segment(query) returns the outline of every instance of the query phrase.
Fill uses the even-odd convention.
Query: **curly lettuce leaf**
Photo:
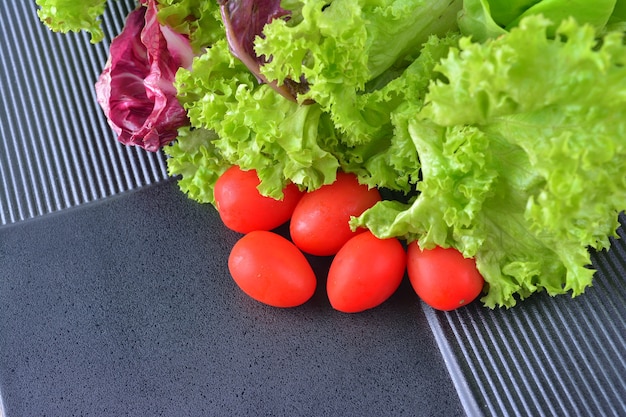
[[[83,0],[79,1],[71,0],[36,0],[36,4],[40,7],[37,11],[38,17],[47,27],[56,32],[64,33],[86,31],[91,35],[91,42],[96,43],[102,41],[104,34],[101,25],[101,17],[104,12],[106,4],[106,0]]]
[[[317,105],[301,106],[285,98],[267,85],[262,85],[254,90],[241,89],[237,91],[237,108],[226,114],[218,132],[221,138],[218,145],[232,162],[245,169],[255,168],[261,181],[260,192],[280,199],[283,189],[289,181],[298,185],[302,188],[312,190],[334,181],[339,163],[331,151],[333,146],[338,143],[337,134],[327,114]]]
[[[217,137],[214,131],[203,129],[192,129],[188,127],[179,128],[178,139],[170,145],[163,148],[164,153],[168,156],[167,161],[168,174],[173,177],[177,175],[179,188],[190,198],[201,203],[209,203],[215,205],[215,201],[213,192],[215,183],[221,174],[227,170],[230,166],[220,154],[214,143]]]
[[[221,40],[205,53],[195,59],[191,70],[181,69],[177,75],[176,83],[179,99],[187,110],[192,126],[213,131],[218,137],[213,143],[222,158],[230,164],[235,164],[244,169],[256,169],[261,181],[260,192],[280,199],[285,184],[290,181],[304,188],[313,189],[334,181],[339,162],[329,150],[338,144],[337,133],[327,113],[323,112],[319,105],[301,106],[283,97],[267,85],[259,85],[254,77],[243,64],[232,55],[225,40]]]
[[[616,6],[616,0],[597,0],[592,2],[585,0],[465,0],[459,16],[458,23],[462,33],[466,35],[471,35],[475,41],[482,42],[490,38],[494,38],[506,33],[518,25],[523,18],[534,15],[541,15],[554,23],[547,28],[548,35],[553,37],[559,23],[569,18],[574,18],[578,23],[592,25],[599,34],[609,22]]]
[[[282,97],[266,85],[258,85],[253,75],[229,52],[225,42],[219,42],[195,60],[191,71],[182,70],[176,75],[179,98],[187,110],[192,125],[217,132],[215,147],[230,164],[236,164],[245,169],[256,169],[261,179],[261,192],[277,197],[288,180],[306,189],[315,189],[334,180],[337,169],[357,174],[363,184],[407,192],[411,192],[419,176],[419,164],[416,150],[409,136],[394,135],[391,114],[399,106],[407,102],[423,102],[429,82],[435,76],[434,69],[436,64],[458,40],[457,34],[442,38],[433,36],[424,45],[417,59],[390,81],[376,89],[359,96],[359,107],[364,117],[378,125],[384,134],[356,146],[349,146],[344,135],[335,125],[330,114],[322,109],[319,104],[299,105]]]
[[[398,130],[410,135],[419,155],[423,179],[418,185],[419,195],[407,204],[384,202],[365,212],[353,225],[364,225],[380,236],[404,236],[426,248],[436,245],[457,248],[469,257],[474,257],[487,283],[487,293],[481,300],[489,307],[513,305],[537,291],[546,291],[552,295],[568,293],[579,295],[591,284],[593,275],[588,248],[606,248],[618,225],[617,216],[626,206],[626,48],[622,32],[610,32],[598,42],[594,28],[568,19],[560,24],[553,40],[547,34],[552,22],[540,16],[524,18],[509,34],[483,44],[473,43],[466,37],[437,68],[445,78],[432,84],[423,107],[403,110],[396,115]]]
[[[280,84],[288,80],[306,79],[309,91],[298,95],[298,101],[313,100],[331,115],[333,122],[342,133],[348,145],[359,145],[382,135],[379,125],[363,116],[359,107],[359,95],[367,91],[368,83],[398,66],[405,69],[409,62],[405,60],[407,55],[416,56],[422,45],[431,35],[443,35],[449,31],[457,29],[456,16],[462,1],[436,0],[399,0],[383,3],[370,0],[309,0],[309,1],[285,3],[285,7],[289,7],[294,17],[288,21],[277,19],[265,26],[262,37],[256,39],[256,53],[271,58],[261,69],[266,78]]]
[[[450,48],[457,45],[459,34],[450,34],[444,37],[432,36],[425,42],[418,55],[405,70],[394,74],[394,78],[377,88],[359,95],[355,106],[363,118],[373,125],[379,126],[379,134],[362,144],[354,146],[345,146],[337,151],[344,171],[355,172],[360,176],[361,182],[374,187],[381,187],[406,193],[412,192],[419,178],[419,159],[411,138],[395,127],[396,123],[393,119],[399,110],[408,106],[414,108],[423,103],[430,82],[439,75],[433,70],[438,62],[447,55]]]
[[[198,52],[216,42],[224,37],[224,30],[220,16],[219,6],[217,1],[196,0],[158,0],[158,18],[161,23],[168,26],[175,31],[187,35],[194,50]]]

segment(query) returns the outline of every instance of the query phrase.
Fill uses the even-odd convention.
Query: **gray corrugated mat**
[[[551,298],[544,294],[535,295],[509,310],[489,310],[476,304],[448,313],[425,310],[468,414],[482,414],[492,416],[535,416],[539,415],[560,416],[626,416],[626,233],[624,229],[626,218],[622,213],[620,219],[622,226],[617,232],[622,239],[614,240],[610,252],[592,253],[592,262],[597,271],[593,286],[582,295],[573,299],[568,296]]]
[[[37,18],[34,1],[5,0],[0,3],[0,75],[0,137],[4,138],[0,144],[0,226],[100,199],[167,178],[165,159],[161,153],[151,154],[137,148],[125,147],[118,143],[96,101],[93,85],[106,62],[111,36],[120,32],[126,15],[136,2],[128,0],[111,2],[103,21],[104,30],[108,37],[101,43],[92,45],[87,34],[53,34]],[[33,44],[40,44],[42,49],[33,49]],[[23,97],[33,97],[33,101],[24,101]],[[78,61],[81,65],[67,66]]]

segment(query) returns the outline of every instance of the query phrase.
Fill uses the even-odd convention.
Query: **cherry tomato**
[[[289,240],[273,232],[267,231],[254,231],[247,234],[236,243],[231,251],[228,261],[229,270],[236,284],[248,295],[254,299],[265,304],[277,307],[293,307],[303,304],[311,298],[315,291],[317,283],[315,273],[305,257]]]
[[[481,292],[485,281],[476,267],[474,259],[464,257],[461,252],[453,248],[436,247],[429,250],[421,250],[416,241],[408,244],[407,269],[409,280],[416,293],[425,303],[438,310],[450,311],[472,302]]]
[[[288,221],[297,203],[303,194],[295,184],[289,184],[283,191],[284,196],[282,200],[278,200],[260,194],[257,188],[260,182],[255,170],[244,171],[237,166],[233,166],[223,173],[216,182],[214,189],[214,196],[219,214],[223,222],[228,228],[244,234],[255,230],[272,230]]]
[[[396,238],[386,239],[380,239],[376,237],[368,230],[350,239],[338,252],[332,262],[329,270],[327,282],[327,294],[332,307],[342,312],[351,313],[359,312],[376,307],[388,299],[399,287],[406,271],[406,253],[401,243]]]
[[[366,229],[359,229],[353,233],[349,226],[349,221],[352,216],[358,216],[382,199],[376,188],[369,189],[366,185],[359,184],[356,176],[352,174],[339,172],[335,182],[305,194],[297,204],[292,216],[290,224],[290,232],[292,241],[303,251],[313,255],[324,256],[334,255],[352,237]]]

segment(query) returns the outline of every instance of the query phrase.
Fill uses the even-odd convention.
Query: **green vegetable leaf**
[[[459,12],[458,19],[458,23],[460,30],[464,35],[471,36],[474,41],[483,42],[488,39],[497,37],[507,33],[507,31],[495,21],[492,15],[490,4],[488,0],[464,0],[463,9]]]
[[[612,31],[619,31],[626,32],[626,0],[617,0],[612,14],[609,19],[607,23],[607,30]]]
[[[606,25],[612,13],[617,0],[594,0],[592,3],[587,0],[542,0],[526,10],[515,19],[507,24],[507,29],[517,26],[522,18],[532,15],[542,15],[553,22],[556,25],[570,17],[574,18],[579,24],[589,24],[599,31]],[[550,27],[547,32],[551,34],[556,27]]]
[[[569,18],[573,18],[580,24],[588,24],[593,26],[598,33],[602,32],[611,17],[616,6],[616,0],[599,0],[591,2],[586,0],[464,0],[463,9],[459,15],[459,26],[463,34],[472,36],[475,41],[482,42],[490,38],[495,38],[507,32],[518,25],[523,18],[534,15],[540,15],[550,20],[553,24],[547,28],[547,32],[550,37],[554,37],[557,26],[563,21]]]
[[[190,42],[195,51],[200,51],[201,49],[211,45],[224,37],[224,30],[220,15],[219,6],[218,1],[194,0],[158,0],[158,18],[161,23],[168,26],[178,32],[189,36]]]
[[[175,142],[163,148],[164,153],[168,156],[167,163],[169,176],[179,176],[178,184],[181,190],[187,194],[189,198],[202,203],[209,203],[215,205],[215,201],[213,193],[214,185],[220,175],[230,167],[228,163],[220,154],[215,145],[216,135],[214,131],[203,129],[192,129],[188,127],[179,128],[179,136]]]
[[[368,0],[312,0],[288,3],[296,17],[287,21],[277,19],[265,27],[263,37],[257,38],[256,53],[272,58],[260,69],[268,79],[282,83],[287,79],[295,80],[306,79],[311,89],[299,97],[300,101],[311,99],[320,105],[324,111],[330,114],[335,125],[342,133],[348,145],[356,145],[365,143],[384,134],[375,120],[368,120],[360,111],[359,95],[365,92],[369,82],[398,66],[405,69],[409,62],[405,60],[407,55],[416,56],[424,42],[432,35],[445,35],[448,31],[457,29],[456,15],[461,5],[461,1],[437,0],[396,0],[384,3]]]
[[[437,68],[445,79],[432,83],[423,107],[397,114],[397,129],[411,136],[420,158],[423,180],[418,185],[419,195],[408,204],[392,203],[379,204],[363,214],[353,225],[365,225],[380,236],[402,236],[419,241],[421,247],[454,246],[468,256],[473,256],[487,283],[487,294],[481,299],[488,307],[509,306],[537,291],[545,290],[552,295],[567,293],[577,295],[590,285],[593,274],[588,248],[606,248],[618,225],[617,213],[625,208],[626,196],[626,48],[622,32],[609,33],[598,42],[594,28],[568,19],[559,25],[555,40],[547,36],[551,21],[539,16],[524,18],[509,34],[481,44],[473,43],[466,37]]]
[[[505,27],[508,25],[519,16],[534,5],[542,1],[540,0],[487,0],[491,14],[495,22],[500,26]]]
[[[411,137],[402,130],[396,129],[395,113],[400,113],[402,109],[408,107],[413,111],[423,103],[430,82],[439,75],[433,70],[438,62],[447,55],[450,48],[457,45],[459,35],[452,33],[444,37],[433,36],[426,41],[420,50],[418,55],[407,68],[394,74],[394,78],[382,86],[365,93],[358,95],[356,107],[363,118],[371,124],[379,127],[379,133],[366,142],[355,146],[346,146],[336,151],[344,171],[358,173],[361,181],[373,187],[382,187],[407,193],[412,191],[419,178],[419,159]]]
[[[327,113],[323,112],[319,105],[301,106],[282,97],[267,85],[260,85],[247,68],[230,53],[225,38],[216,43],[202,55],[195,59],[191,70],[182,69],[178,72],[175,85],[178,91],[179,99],[188,112],[192,126],[213,131],[219,136],[213,143],[216,150],[230,164],[240,166],[243,170],[256,169],[261,181],[259,189],[263,194],[280,198],[285,185],[290,181],[304,188],[313,189],[334,181],[339,162],[329,150],[339,143],[335,129]]]
[[[289,180],[305,189],[315,189],[334,181],[339,164],[336,157],[329,150],[338,143],[337,134],[327,114],[317,105],[301,106],[283,97],[267,85],[263,85],[254,90],[240,89],[237,93],[237,108],[226,114],[218,131],[221,139],[218,145],[227,158],[244,169],[256,169],[261,181],[260,193],[280,199],[284,188]]]
[[[36,0],[36,4],[40,7],[37,12],[40,19],[43,23],[53,31],[63,33],[85,31],[90,32],[92,44],[100,41],[105,37],[101,27],[101,17],[104,12],[106,0],[83,0],[79,1],[71,0]]]

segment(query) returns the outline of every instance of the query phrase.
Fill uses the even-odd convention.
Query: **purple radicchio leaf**
[[[257,36],[262,36],[263,29],[266,24],[277,18],[289,19],[290,12],[280,7],[280,0],[219,0],[222,19],[226,30],[226,37],[232,54],[244,63],[249,70],[255,75],[259,82],[266,83],[289,100],[296,101],[297,95],[308,91],[308,85],[304,80],[296,81],[287,79],[283,84],[279,85],[275,82],[270,82],[260,71],[261,66],[267,62],[264,56],[257,56],[254,50],[254,41]]]
[[[155,0],[144,0],[140,6],[128,15],[122,32],[112,41],[108,61],[95,86],[98,101],[107,117],[109,125],[117,133],[119,141],[127,145],[135,145],[150,151],[156,151],[176,138],[178,128],[190,124],[186,112],[176,98],[176,90],[173,84],[177,70],[181,67],[190,68],[194,55],[188,39],[184,36],[158,23]]]

